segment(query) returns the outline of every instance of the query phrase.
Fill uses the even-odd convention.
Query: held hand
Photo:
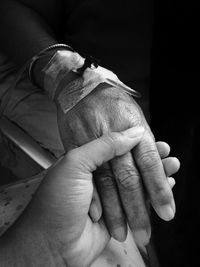
[[[122,91],[104,84],[100,84],[94,91],[81,101],[71,110],[64,115],[58,103],[58,124],[64,146],[67,151],[82,145],[96,138],[113,131],[121,131],[134,126],[143,126],[145,130],[141,141],[132,151],[114,158],[108,163],[103,164],[94,174],[95,181],[100,197],[103,208],[105,222],[110,234],[115,238],[122,241],[126,238],[126,220],[128,220],[129,225],[133,232],[137,243],[147,244],[150,236],[150,224],[147,203],[145,194],[147,193],[151,203],[158,215],[165,220],[169,220],[173,218],[175,211],[175,206],[172,192],[166,177],[174,173],[178,170],[180,164],[176,161],[174,165],[173,170],[170,174],[166,173],[161,159],[160,152],[156,145],[154,138],[141,110],[133,98]]]
[[[89,266],[101,253],[110,239],[109,234],[102,219],[95,224],[88,215],[89,208],[91,203],[93,192],[93,187],[92,174],[98,167],[112,159],[123,155],[132,149],[139,142],[142,137],[143,131],[139,128],[135,127],[120,133],[111,133],[71,151],[54,166],[48,172],[28,208],[27,214],[29,229],[36,229],[41,235],[45,234],[46,240],[50,248],[54,248],[54,255],[59,255],[63,262],[67,263],[67,267],[82,267]]]

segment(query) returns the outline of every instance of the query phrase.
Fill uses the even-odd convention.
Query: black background
[[[199,110],[200,106],[199,98],[200,60],[200,43],[199,39],[200,25],[199,21],[200,13],[197,2],[193,1],[156,1],[155,10],[155,22],[152,60],[153,58],[152,68],[151,99],[152,128],[157,140],[163,140],[168,141],[171,147],[171,155],[179,157],[181,164],[181,170],[173,177],[177,179],[174,191],[177,208],[175,219],[170,222],[164,223],[155,216],[154,220],[153,235],[155,239],[155,244],[161,264],[161,267],[198,266],[199,240],[200,221],[199,220],[200,210],[199,171],[200,159],[199,154],[200,146],[199,142],[200,136],[200,114]]]
[[[155,20],[152,62],[151,97],[151,116],[152,128],[157,140],[165,140],[171,145],[171,155],[177,156],[180,160],[181,164],[181,170],[174,176],[176,179],[176,185],[174,191],[177,208],[176,216],[174,220],[166,223],[153,216],[153,236],[155,245],[161,265],[161,267],[183,267],[198,266],[199,241],[200,221],[199,223],[200,208],[199,173],[200,159],[199,154],[200,146],[199,142],[200,136],[200,119],[199,112],[200,104],[199,100],[200,60],[200,43],[199,39],[200,31],[200,23],[199,23],[200,11],[197,1],[182,1],[178,0],[170,1],[155,1]],[[3,168],[1,170],[1,177],[9,177],[9,181],[13,180],[12,174]]]

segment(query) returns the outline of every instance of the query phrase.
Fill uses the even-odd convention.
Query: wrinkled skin
[[[62,140],[66,151],[82,145],[98,137],[111,131],[121,131],[134,126],[143,126],[145,130],[143,137],[140,143],[134,148],[132,152],[114,159],[109,164],[105,164],[95,172],[95,181],[101,200],[105,221],[111,235],[118,240],[125,240],[127,232],[126,219],[135,236],[136,242],[148,243],[151,231],[147,203],[147,199],[149,199],[156,212],[163,220],[171,220],[175,211],[175,206],[172,192],[168,183],[160,156],[157,149],[153,135],[145,119],[142,111],[133,98],[122,91],[106,84],[101,84],[95,90],[82,100],[71,110],[68,113],[64,114],[59,104],[57,104],[58,110],[58,124]],[[141,236],[143,240],[140,240]]]
[[[54,165],[49,169],[33,198],[29,206],[19,219],[0,239],[0,258],[1,266],[29,266],[30,261],[33,266],[85,267],[94,266],[110,267],[119,266],[144,266],[132,239],[130,236],[122,246],[111,238],[102,218],[97,222],[93,222],[89,215],[89,211],[91,204],[94,190],[92,178],[94,170],[103,163],[113,159],[116,155],[120,156],[129,151],[139,143],[142,137],[142,133],[139,134],[138,128],[133,127],[125,131],[106,135],[69,152]],[[169,153],[169,146],[165,143],[161,142],[157,144],[159,152],[163,160],[163,164],[167,177],[175,173],[178,166],[176,158],[167,157]],[[127,253],[124,255],[125,247]]]

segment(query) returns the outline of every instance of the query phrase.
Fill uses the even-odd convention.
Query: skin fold
[[[95,181],[102,203],[106,223],[112,236],[119,240],[125,240],[127,232],[126,223],[127,218],[131,228],[135,233],[143,231],[145,236],[144,243],[147,244],[150,237],[151,229],[146,198],[144,191],[144,186],[153,207],[160,217],[166,220],[172,219],[175,208],[172,192],[166,178],[162,162],[155,143],[153,135],[148,125],[140,108],[132,97],[123,92],[123,91],[105,84],[101,84],[91,93],[87,97],[83,99],[71,110],[65,115],[57,103],[58,115],[58,124],[64,146],[67,152],[92,140],[112,131],[121,131],[133,126],[143,126],[145,130],[141,143],[132,150],[132,152],[114,159],[97,170],[95,174]],[[164,213],[161,206],[171,207],[172,211]],[[134,238],[138,239],[137,234]]]
[[[28,207],[19,219],[0,239],[0,258],[1,266],[6,267],[19,267],[34,266],[53,267],[57,266],[64,267],[98,267],[100,266],[111,267],[119,265],[123,266],[145,266],[136,246],[130,232],[126,241],[122,243],[118,243],[111,237],[102,216],[98,222],[92,221],[89,212],[93,194],[93,174],[96,169],[116,157],[122,156],[142,142],[144,131],[141,127],[134,127],[120,133],[114,132],[105,135],[69,152],[53,166],[50,167],[46,175]],[[167,144],[160,142],[157,146],[161,156],[166,158],[163,162],[167,177],[172,175],[179,169],[179,163],[177,159],[168,157],[169,150]]]

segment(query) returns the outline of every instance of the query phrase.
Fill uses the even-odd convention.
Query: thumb
[[[117,156],[120,156],[128,152],[135,146],[138,144],[142,137],[144,132],[144,127],[133,127],[124,131],[118,132],[112,132],[88,143],[80,147],[70,151],[66,156],[66,160],[70,161],[70,163],[74,165],[75,168],[81,171],[90,173],[96,170],[99,166]]]

